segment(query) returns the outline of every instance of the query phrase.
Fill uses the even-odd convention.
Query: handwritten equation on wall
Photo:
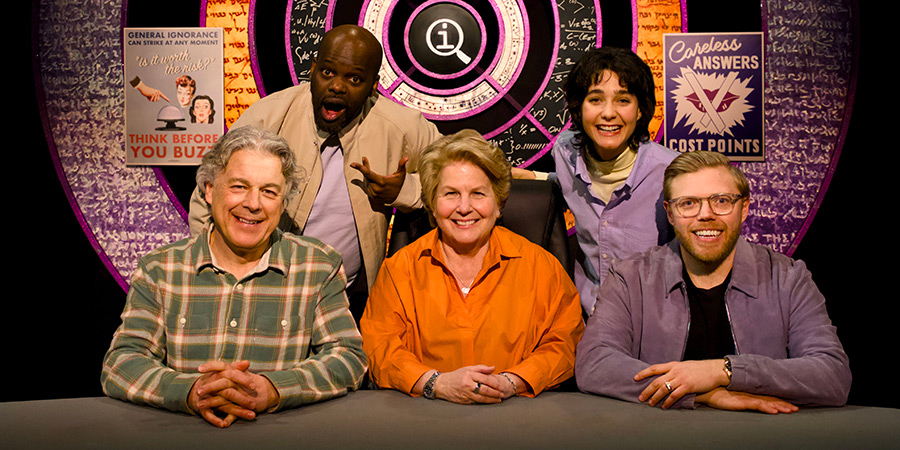
[[[479,80],[461,77],[459,81],[426,77],[408,61],[404,44],[407,21],[417,14],[416,5],[407,6],[394,2],[367,2],[364,10],[353,2],[339,0],[290,2],[285,31],[290,61],[288,65],[294,83],[308,81],[310,63],[325,32],[338,23],[358,23],[373,31],[385,48],[379,92],[401,103],[419,109],[445,133],[465,128],[475,128],[501,147],[515,166],[528,166],[546,153],[559,133],[567,127],[568,119],[562,88],[566,75],[584,52],[602,44],[602,28],[594,2],[586,0],[520,3],[516,1],[476,2],[469,10],[488,32],[488,40],[495,34],[504,33],[496,44],[500,50],[488,48],[477,70],[488,73]],[[230,125],[259,96],[250,67],[248,50],[253,44],[246,28],[250,0],[210,0],[207,4],[207,24],[226,28],[226,123]],[[661,41],[663,32],[682,32],[681,3],[677,0],[640,0],[633,19],[634,50],[651,66],[657,78],[658,109],[650,127],[654,136],[662,122],[662,77]],[[527,48],[527,54],[516,55],[516,48],[505,53],[503,47],[511,48],[515,45]]]
[[[467,87],[425,77],[413,64],[402,65],[405,22],[420,4],[441,2],[403,2],[332,0],[289,2],[284,31],[289,68],[294,84],[309,80],[309,65],[326,30],[340,23],[358,23],[373,31],[385,48],[380,93],[415,108],[415,101],[429,103],[422,111],[445,133],[473,127],[501,147],[514,166],[526,167],[548,163],[544,156],[569,122],[562,87],[566,75],[585,50],[604,44],[604,39],[632,43],[632,49],[649,64],[656,77],[657,110],[649,129],[658,141],[664,102],[662,39],[663,33],[690,31],[680,0],[638,0],[629,6],[630,36],[610,39],[609,12],[595,10],[595,2],[586,0],[470,2],[481,6],[472,7],[488,31],[498,35],[506,24],[507,7],[517,6],[528,48],[513,76],[487,82],[493,90],[472,91],[469,101],[470,114],[434,114],[434,104],[444,90],[456,95]],[[757,208],[748,219],[749,239],[788,252],[821,192],[822,177],[834,163],[836,141],[844,115],[851,70],[851,11],[845,0],[831,0],[817,3],[770,0],[764,6],[766,23],[766,59],[765,147],[769,150],[766,163],[741,164],[753,184]],[[226,94],[228,125],[258,97],[245,50],[252,45],[246,26],[250,0],[208,0],[207,23],[212,26],[212,15],[221,20],[215,24],[226,29],[226,43],[232,30],[241,43],[226,44]],[[490,74],[491,47],[487,46],[482,71]],[[480,103],[490,104],[490,108],[478,109]],[[245,52],[230,57],[231,50]],[[504,42],[492,41],[500,49]]]
[[[797,232],[808,222],[811,212],[824,195],[822,180],[835,164],[841,128],[844,123],[852,73],[852,16],[849,4],[840,1],[820,2],[799,2],[787,0],[770,0],[767,5],[765,116],[765,135],[767,154],[765,163],[741,163],[740,167],[749,178],[754,195],[751,214],[744,226],[748,239],[790,254],[799,242]]]

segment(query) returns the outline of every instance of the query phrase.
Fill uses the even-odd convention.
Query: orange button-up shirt
[[[527,395],[535,395],[573,376],[575,349],[584,329],[578,292],[560,264],[551,254],[524,238],[502,227],[495,227],[489,240],[489,248],[482,267],[466,298],[461,292],[445,261],[436,230],[404,248],[384,262],[373,287],[361,323],[364,350],[368,356],[371,377],[378,386],[410,393],[421,376],[432,369],[447,373],[462,367],[480,364],[495,367],[495,373],[510,372],[522,378],[530,386]]]

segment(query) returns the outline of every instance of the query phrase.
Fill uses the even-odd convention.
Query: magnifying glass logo
[[[430,25],[426,33],[426,42],[429,49],[435,54],[442,57],[451,56],[455,56],[465,64],[469,64],[472,59],[461,50],[464,40],[464,33],[461,26],[453,20],[444,18],[437,20]],[[457,32],[458,40],[455,45],[449,43],[449,26],[452,26]],[[438,36],[440,42],[435,46],[433,39],[434,34]],[[440,27],[435,34],[433,32],[438,25]]]

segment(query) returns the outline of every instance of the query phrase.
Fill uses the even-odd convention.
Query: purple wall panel
[[[124,104],[121,44],[123,2],[111,0],[85,3],[66,0],[40,1],[37,63],[41,73],[36,81],[48,141],[61,180],[73,210],[102,260],[123,286],[141,254],[189,235],[181,207],[173,202],[164,179],[147,168],[124,167]],[[745,234],[751,240],[790,254],[802,237],[822,199],[839,156],[854,93],[856,44],[850,0],[807,1],[768,0],[763,11],[766,36],[766,163],[740,163],[750,179],[754,195]],[[501,48],[517,37],[525,37],[522,59],[509,67],[514,75],[502,81],[492,72],[500,63],[500,51],[484,45],[477,69],[446,77],[432,84],[428,74],[398,63],[407,46],[391,41],[385,56],[394,77],[378,87],[382,95],[394,95],[405,84],[408,92],[435,96],[460,95],[484,81],[497,93],[487,100],[446,115],[429,115],[444,132],[473,126],[500,145],[514,164],[528,166],[542,157],[568,123],[560,88],[568,69],[583,51],[601,41],[604,16],[594,2],[517,1],[469,2],[484,33],[498,33],[495,40]],[[402,33],[410,16],[401,17],[401,8],[415,9],[406,2],[334,0],[330,2],[285,2],[285,53],[294,83],[308,79],[309,60],[323,32],[334,25],[333,17],[355,7],[357,23],[382,31],[379,36],[392,36],[393,22],[378,24],[377,8],[389,8]],[[266,77],[254,59],[254,73],[259,81]],[[251,4],[251,40],[255,30]],[[636,11],[637,3],[628,2],[630,10]],[[509,34],[509,25],[522,27]],[[251,41],[251,57],[256,53]]]

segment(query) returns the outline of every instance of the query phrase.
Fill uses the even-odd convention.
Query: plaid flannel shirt
[[[188,413],[187,397],[194,382],[200,375],[196,369],[205,362],[250,360],[250,370],[267,377],[277,389],[281,399],[277,410],[343,395],[359,386],[367,367],[360,336],[349,310],[345,292],[346,280],[338,253],[319,241],[274,230],[270,248],[259,267],[240,280],[213,265],[207,233],[162,247],[142,258],[132,278],[120,326],[105,357],[101,377],[104,392],[112,397]]]

